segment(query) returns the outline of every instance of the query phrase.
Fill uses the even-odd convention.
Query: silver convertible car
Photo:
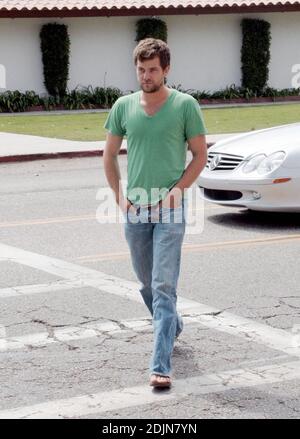
[[[300,212],[300,123],[286,125],[245,133],[216,142],[208,151],[208,161],[198,180],[204,199],[210,202],[228,206],[245,207],[252,210],[281,212]]]

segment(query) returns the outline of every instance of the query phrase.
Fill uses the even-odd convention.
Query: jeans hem
[[[171,376],[170,372],[169,374],[168,374],[155,371],[151,371],[149,376],[151,377],[153,375],[157,375],[166,377],[170,378]]]

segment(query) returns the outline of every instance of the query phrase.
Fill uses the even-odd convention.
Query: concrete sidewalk
[[[19,134],[15,134],[0,132],[0,162],[7,162],[24,161],[57,158],[70,158],[75,157],[98,156],[103,155],[105,141],[91,141],[85,142],[35,136]],[[235,135],[233,134],[220,134],[218,135],[207,135],[207,143],[209,147],[218,140]],[[120,154],[127,154],[127,147],[126,140],[124,140],[121,149]]]

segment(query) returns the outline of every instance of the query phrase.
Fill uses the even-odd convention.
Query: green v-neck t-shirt
[[[166,197],[167,193],[179,181],[183,174],[186,166],[187,140],[202,134],[206,134],[206,131],[201,110],[197,101],[191,96],[174,89],[169,89],[169,95],[163,106],[153,115],[148,115],[140,104],[142,90],[119,98],[112,107],[104,126],[111,134],[127,138],[127,191],[126,196],[130,202],[136,205],[154,205]]]

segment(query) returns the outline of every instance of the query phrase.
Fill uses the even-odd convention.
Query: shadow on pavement
[[[300,213],[296,212],[284,213],[251,211],[247,209],[235,211],[226,213],[208,216],[207,220],[217,225],[226,226],[231,228],[233,227],[241,229],[250,228],[258,230],[281,231],[285,230],[290,232],[293,231],[300,231]]]

